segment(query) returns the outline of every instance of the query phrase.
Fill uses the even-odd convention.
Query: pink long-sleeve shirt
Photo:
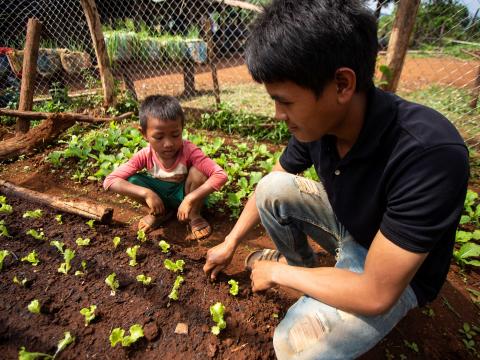
[[[121,179],[127,180],[131,176],[144,169],[145,169],[155,178],[160,180],[179,183],[185,181],[189,170],[193,166],[208,177],[206,182],[214,189],[218,191],[227,181],[227,176],[224,170],[220,166],[207,156],[195,145],[187,140],[183,140],[183,145],[178,154],[176,160],[172,166],[168,168],[164,166],[150,145],[135,153],[129,161],[121,165],[105,178],[103,185],[106,190],[115,182]]]

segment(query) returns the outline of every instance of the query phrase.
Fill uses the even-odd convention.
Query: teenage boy
[[[278,250],[260,250],[247,257],[246,266],[251,269],[253,291],[262,291],[277,285],[295,289],[304,294],[290,309],[275,331],[273,342],[278,359],[345,359],[358,357],[379,342],[411,309],[431,301],[437,296],[448,272],[456,230],[463,206],[469,173],[468,152],[459,134],[449,121],[436,111],[407,101],[375,88],[372,81],[377,53],[377,27],[375,17],[357,0],[274,0],[255,21],[247,44],[246,61],[253,78],[264,85],[275,103],[277,120],[285,121],[293,135],[272,172],[261,180],[233,229],[222,243],[209,250],[204,270],[213,280],[230,262],[236,249],[249,230],[261,221]],[[335,267],[318,267],[315,255],[307,241],[307,235],[337,257]],[[317,182],[296,176],[313,164],[321,181]]]

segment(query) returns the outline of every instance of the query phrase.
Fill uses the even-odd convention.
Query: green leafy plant
[[[83,238],[80,237],[76,239],[76,244],[79,246],[89,246],[91,240],[88,238],[83,239]]]
[[[92,219],[88,221],[87,220],[86,225],[88,225],[90,229],[93,229],[94,228],[94,224],[95,220],[93,219]]]
[[[404,340],[404,342],[405,346],[406,346],[413,351],[417,353],[419,352],[419,350],[418,345],[414,342],[410,342],[406,340]]]
[[[85,326],[88,326],[93,319],[95,319],[95,315],[96,305],[91,305],[91,306],[87,308],[82,308],[79,313],[85,317]]]
[[[111,296],[114,296],[116,293],[116,291],[119,287],[119,283],[117,279],[116,278],[116,274],[114,273],[111,274],[106,277],[105,282],[111,289]]]
[[[41,307],[40,303],[38,299],[35,299],[31,301],[27,307],[30,312],[36,314],[40,314],[41,312]]]
[[[171,291],[168,296],[169,299],[174,300],[178,300],[178,291],[181,285],[184,281],[184,280],[183,276],[179,275],[178,275],[175,280]]]
[[[21,258],[21,261],[26,261],[30,263],[34,266],[36,266],[38,265],[40,261],[38,258],[37,254],[35,250],[31,251],[26,257]]]
[[[75,256],[75,251],[67,248],[64,252],[63,254],[64,258],[64,261],[57,270],[57,271],[66,275],[71,268],[71,261]]]
[[[0,220],[0,236],[11,237],[6,226],[4,222],[4,220]]]
[[[153,279],[149,276],[145,276],[144,274],[139,274],[141,275],[137,275],[136,278],[137,281],[142,283],[144,285],[150,285],[152,280]]]
[[[17,277],[18,276],[14,276],[13,280],[13,284],[14,283],[24,287],[26,284],[28,280],[26,279],[28,278],[25,278],[20,281]]]
[[[121,238],[117,236],[115,237],[114,237],[112,241],[115,249],[116,248],[117,248],[121,241]]]
[[[472,242],[467,242],[461,246],[459,250],[455,250],[453,253],[454,258],[458,264],[463,265],[471,265],[476,267],[480,267],[480,260],[476,259],[480,256],[480,245]]]
[[[37,219],[42,217],[43,216],[43,212],[41,209],[37,209],[35,210],[30,210],[25,212],[22,217],[25,218],[32,218]]]
[[[3,266],[3,262],[6,257],[10,255],[10,252],[7,250],[1,250],[0,253],[0,271],[1,271]]]
[[[67,346],[75,341],[75,337],[71,336],[70,332],[64,332],[64,338],[58,342],[57,346],[57,350],[53,356],[45,353],[33,352],[27,352],[24,346],[21,347],[19,353],[19,360],[34,360],[40,358],[44,360],[54,360],[59,353],[64,350]]]
[[[64,244],[65,243],[61,242],[55,240],[50,242],[50,245],[54,246],[63,256],[64,252],[64,248],[63,250]]]
[[[170,244],[169,244],[164,240],[160,240],[158,245],[161,249],[163,253],[168,253],[170,248]]]
[[[0,213],[7,214],[11,214],[13,211],[13,209],[11,205],[4,203],[0,203]]]
[[[211,328],[211,332],[215,335],[219,335],[220,331],[226,328],[226,323],[224,319],[225,307],[221,302],[218,302],[211,306],[210,307],[210,313],[214,322],[217,324]]]
[[[77,270],[74,275],[77,276],[84,276],[86,271],[86,268],[87,264],[85,260],[82,260],[81,263],[82,271]]]
[[[228,283],[230,286],[229,293],[234,296],[238,295],[239,289],[239,283],[233,279],[230,279],[228,282]]]
[[[55,220],[56,220],[58,224],[63,224],[62,217],[62,215],[61,214],[57,214],[56,216],[55,214]]]
[[[146,234],[144,230],[138,230],[137,233],[137,239],[142,242],[144,242],[148,239],[147,238]]]
[[[127,347],[134,343],[144,336],[143,330],[142,326],[138,324],[133,324],[135,325],[130,326],[129,331],[130,335],[125,336],[125,330],[120,328],[114,328],[111,333],[109,337],[110,343],[111,343],[111,347],[115,347],[118,343],[121,343],[123,347]]]
[[[183,272],[183,267],[185,264],[184,260],[179,259],[174,262],[169,259],[165,259],[164,262],[164,266],[169,270],[175,272]]]
[[[45,235],[43,231],[38,232],[37,230],[33,229],[29,229],[26,233],[26,234],[31,236],[37,240],[46,240],[46,239]],[[42,230],[41,228],[40,230]]]
[[[132,267],[137,265],[138,264],[136,260],[137,252],[140,247],[139,245],[136,245],[132,247],[128,247],[126,250],[127,255],[130,257],[129,265],[132,266]]]

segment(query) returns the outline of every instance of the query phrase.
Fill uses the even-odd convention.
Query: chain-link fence
[[[273,115],[273,105],[261,86],[252,82],[243,60],[243,49],[250,23],[257,13],[256,8],[269,0],[230,1],[212,0],[96,0],[108,53],[115,78],[121,81],[141,99],[150,94],[161,93],[182,96],[185,105],[206,108],[215,106],[214,88],[214,74],[218,80],[221,101],[232,103],[233,108],[261,115]],[[427,0],[421,2],[411,42],[400,80],[399,95],[430,106],[447,115],[463,132],[466,139],[475,146],[480,143],[479,104],[475,103],[480,86],[480,23],[479,16],[480,0]],[[0,9],[0,46],[13,49],[13,55],[5,56],[0,50],[0,87],[14,86],[18,81],[15,75],[21,68],[21,50],[24,46],[27,19],[34,16],[43,23],[40,54],[37,68],[40,75],[36,89],[36,96],[48,96],[49,91],[59,86],[68,88],[70,94],[85,92],[98,85],[99,76],[92,42],[84,13],[79,0],[3,0],[7,4]],[[370,0],[369,5],[373,8],[383,5],[379,22],[379,37],[381,50],[378,63],[383,64],[395,13],[395,0]]]

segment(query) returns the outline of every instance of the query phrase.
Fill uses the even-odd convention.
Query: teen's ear
[[[143,130],[141,126],[139,125],[137,125],[137,128],[145,139],[146,139],[146,135]]]
[[[336,70],[335,75],[335,82],[337,90],[337,100],[339,104],[348,103],[351,99],[355,93],[356,85],[356,75],[354,71],[349,68],[344,67]]]

